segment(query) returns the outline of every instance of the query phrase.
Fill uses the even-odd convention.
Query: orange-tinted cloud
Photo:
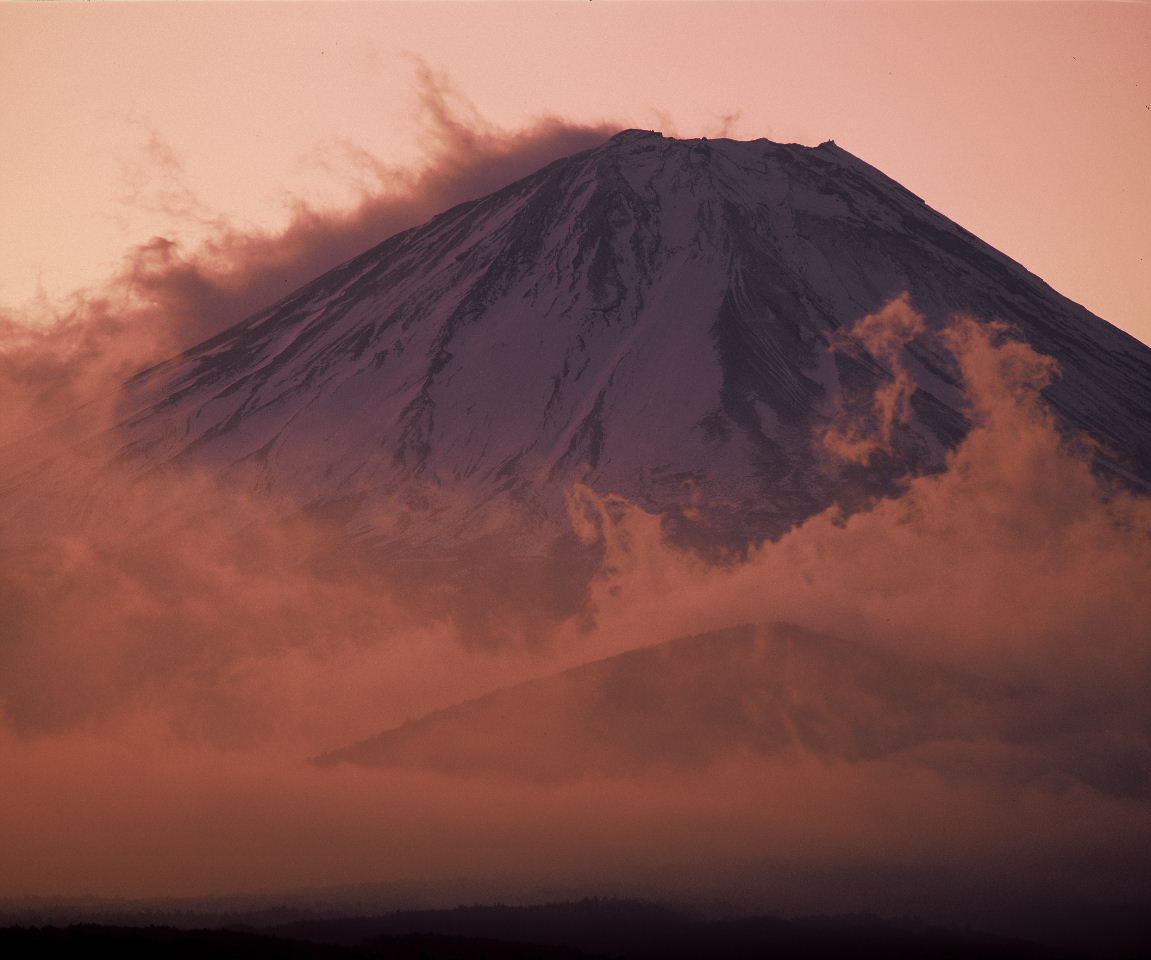
[[[822,435],[822,443],[836,457],[849,463],[866,464],[878,451],[891,452],[893,428],[909,418],[911,398],[916,388],[914,380],[901,362],[901,352],[906,345],[925,332],[924,318],[911,307],[908,297],[904,295],[887,304],[882,311],[866,316],[855,324],[850,334],[833,345],[833,349],[860,348],[894,374],[874,391],[863,411],[843,411],[840,422],[832,425]]]
[[[487,593],[464,578],[432,585],[418,570],[402,574],[337,543],[323,520],[301,516],[297,505],[273,503],[226,489],[211,476],[189,473],[142,480],[127,466],[108,466],[111,454],[101,433],[116,417],[119,384],[134,371],[205,338],[364,249],[457,203],[489,193],[559,157],[599,144],[611,131],[547,117],[520,131],[504,131],[486,122],[444,79],[416,60],[427,162],[417,169],[392,168],[360,150],[360,197],[347,209],[330,211],[298,203],[292,222],[281,233],[249,233],[208,212],[183,182],[181,161],[155,130],[146,130],[145,150],[152,171],[128,171],[125,200],[212,227],[208,240],[192,251],[163,236],[139,244],[126,255],[120,270],[101,290],[79,292],[66,304],[42,303],[19,316],[0,317],[0,444],[11,440],[0,496],[4,525],[0,542],[1,708],[10,725],[25,736],[58,732],[143,708],[157,696],[171,724],[214,742],[239,741],[279,723],[300,686],[327,672],[332,685],[363,691],[366,724],[386,699],[385,714],[412,712],[484,689],[495,675],[493,663],[458,650],[457,638],[502,630],[500,611],[475,609]],[[311,731],[301,755],[358,730],[352,709],[322,737]],[[454,679],[425,668],[425,660],[442,665],[455,658],[471,664]],[[43,429],[67,414],[72,429]],[[383,675],[407,678],[394,686]],[[401,628],[404,642],[390,647]]]
[[[1123,794],[1150,795],[1151,727],[1143,694],[1151,674],[1151,598],[1143,587],[1151,578],[1151,503],[1096,475],[1089,460],[1090,444],[1077,449],[1061,435],[1039,392],[1054,374],[1054,362],[1007,336],[1000,326],[961,318],[941,335],[963,373],[973,427],[939,474],[909,478],[904,493],[848,515],[832,508],[775,542],[765,543],[739,565],[713,569],[662,542],[659,519],[618,503],[599,508],[598,522],[606,547],[605,573],[593,593],[600,633],[631,644],[743,622],[785,621],[1043,692],[1045,706],[1027,721],[1036,742],[1044,739],[1069,767]],[[900,299],[864,321],[864,333],[887,323],[882,350],[920,328],[907,302]],[[874,438],[861,436],[851,455],[865,443],[882,443],[902,405],[882,401]]]
[[[694,896],[744,896],[765,909],[923,911],[936,914],[991,884],[1004,902],[1074,896],[1110,903],[1139,898],[1151,825],[1140,772],[1148,755],[1147,691],[1151,506],[1104,483],[1058,433],[1038,393],[1053,365],[992,325],[960,319],[942,337],[966,380],[972,428],[938,475],[907,478],[905,492],[849,514],[831,509],[736,564],[711,565],[664,542],[659,520],[620,500],[573,491],[585,536],[601,539],[605,557],[587,617],[549,624],[544,644],[464,645],[448,585],[337,540],[322,520],[220,485],[210,475],[98,475],[122,491],[82,524],[71,521],[90,499],[93,474],[79,469],[21,499],[23,515],[6,527],[0,562],[4,647],[0,653],[1,757],[13,785],[1,800],[6,892],[180,893],[469,874],[528,890],[549,882],[596,892],[608,883]],[[721,751],[711,766],[652,771],[637,767],[545,785],[492,773],[460,779],[429,771],[312,769],[306,757],[489,690],[642,645],[739,623],[783,620],[864,646],[949,665],[997,683],[1040,690],[1042,710],[1014,718],[1024,732],[1013,741],[967,736],[864,762],[799,753],[780,760]],[[137,249],[122,279],[126,310],[92,299],[43,333],[10,326],[6,391],[24,390],[27,419],[203,333],[317,271],[320,260],[357,251],[382,229],[516,175],[603,133],[549,124],[512,137],[457,120],[430,79],[425,91],[439,150],[429,168],[343,217],[304,211],[281,238],[223,234],[194,256],[159,238]],[[888,442],[908,408],[909,382],[899,373],[901,344],[924,333],[911,304],[901,299],[865,319],[853,342],[893,371],[865,418],[840,425],[829,446],[859,460]],[[528,715],[511,717],[522,750],[563,751]],[[520,616],[512,590],[483,594],[490,620]]]
[[[162,210],[175,220],[192,220],[208,230],[208,238],[193,250],[161,235],[138,244],[124,255],[119,271],[100,289],[76,292],[66,303],[42,303],[0,318],[0,444],[59,417],[81,402],[115,389],[133,371],[193,345],[280,299],[297,287],[398,232],[418,224],[456,204],[485,195],[561,157],[598,145],[616,129],[572,123],[557,117],[543,117],[528,128],[508,132],[487,123],[443,77],[416,60],[426,161],[416,169],[391,167],[352,144],[341,145],[344,153],[355,154],[361,175],[358,200],[346,209],[322,210],[296,200],[292,220],[284,230],[270,233],[243,229],[206,210],[183,180],[180,160],[155,130],[148,130],[145,148],[150,170],[134,170],[128,180],[124,202]]]

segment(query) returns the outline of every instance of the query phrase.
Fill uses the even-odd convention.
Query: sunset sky
[[[867,199],[871,177],[838,152],[684,144],[611,133],[636,126],[674,136],[839,144],[1105,320],[1151,343],[1151,4],[1110,2],[502,2],[0,3],[0,788],[0,896],[177,896],[460,879],[463,900],[624,892],[713,902],[740,896],[756,911],[921,915],[963,924],[1013,913],[1145,917],[1150,882],[1151,507],[1146,440],[1151,388],[1147,350],[1049,299],[995,259],[912,227],[935,221],[896,189],[889,228],[851,232],[828,184]],[[599,258],[639,249],[609,216],[641,151],[674,173],[685,154],[756,156],[734,180],[757,187],[770,159],[787,194],[744,192],[724,210],[815,209],[819,230],[791,238],[836,255],[805,259],[781,243],[780,265],[817,264],[812,290],[845,263],[842,302],[853,308],[922,254],[928,307],[892,290],[863,317],[819,305],[807,327],[791,285],[752,297],[765,255],[732,227],[702,230],[719,192],[711,171],[660,182],[651,209],[673,212],[691,243],[637,215],[658,267],[618,274],[643,324],[600,302]],[[646,647],[698,688],[706,751],[677,767],[673,727],[647,715],[651,701],[691,719],[679,694],[645,699],[646,669],[578,670]],[[773,625],[759,702],[693,672],[716,659],[675,643],[742,624]],[[432,716],[447,726],[443,764],[320,767],[308,761]],[[407,237],[203,348],[161,363],[389,236],[572,153],[602,149]],[[650,755],[584,776],[565,759],[616,742],[619,726],[584,707],[589,686],[650,737]],[[759,753],[732,739],[723,712],[737,702],[751,743],[769,711],[827,738],[826,750],[792,732]],[[493,743],[553,762],[556,780],[451,765]],[[634,494],[595,479],[605,430],[636,455]],[[1014,310],[1030,346],[998,324],[945,316],[962,286],[992,289],[969,310]],[[707,498],[695,482],[715,460],[747,499]],[[780,622],[819,636],[827,663],[807,668]],[[679,437],[663,397],[700,397]],[[677,520],[707,537],[697,553],[668,541]],[[778,506],[779,535],[751,529],[749,513]],[[524,517],[542,531],[538,543],[497,536]],[[503,289],[477,281],[510,262],[520,274]],[[759,347],[776,318],[794,352]],[[505,698],[473,724],[475,702],[506,687]],[[641,499],[667,479],[667,502]],[[792,444],[811,473],[789,467]]]
[[[809,144],[832,138],[1102,317],[1151,343],[1151,178],[1151,6],[1135,3],[839,2],[332,3],[4,4],[0,7],[0,135],[5,145],[0,158],[0,304],[12,310],[42,291],[52,298],[99,284],[132,246],[158,235],[181,242],[187,252],[215,230],[282,230],[301,202],[323,208],[349,207],[378,186],[381,166],[417,167],[430,149],[415,80],[421,60],[491,127],[513,132],[541,116],[693,136],[720,134]]]

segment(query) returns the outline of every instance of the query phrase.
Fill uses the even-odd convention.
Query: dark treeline
[[[384,915],[304,920],[258,929],[180,929],[170,926],[118,926],[95,924],[0,928],[0,955],[16,957],[77,957],[98,954],[127,958],[146,957],[278,960],[349,960],[366,957],[381,960],[646,960],[765,960],[842,960],[847,957],[898,960],[1077,960],[1081,956],[1031,943],[964,930],[928,926],[915,921],[891,921],[869,916],[793,918],[759,917],[703,921],[677,909],[635,901],[589,900],[575,903],[534,906],[475,906],[444,910],[405,911]]]
[[[158,956],[170,960],[190,960],[209,957],[213,960],[356,960],[361,957],[382,960],[586,960],[592,956],[579,950],[563,947],[450,936],[429,933],[372,937],[354,946],[296,940],[254,932],[227,930],[187,930],[170,927],[121,927],[90,924],[61,927],[12,927],[0,929],[0,955],[17,958],[36,958],[109,956],[122,960],[153,960]]]

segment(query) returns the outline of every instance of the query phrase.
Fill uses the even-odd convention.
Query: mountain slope
[[[847,641],[786,623],[740,626],[638,648],[442,709],[316,759],[316,763],[423,769],[460,776],[502,776],[546,782],[572,781],[588,777],[630,777],[663,771],[703,770],[732,756],[789,760],[812,756],[825,761],[859,763],[902,757],[946,771],[993,777],[1003,756],[1011,755],[1012,777],[1065,785],[1077,781],[1109,795],[1147,800],[1151,795],[1145,772],[1151,759],[1147,738],[1107,754],[1081,748],[1093,734],[1122,726],[1119,705],[1069,723],[1058,701],[1036,685],[1012,685],[893,651]],[[985,770],[972,753],[950,753],[954,745],[982,744],[989,760]]]
[[[1057,357],[1064,374],[1048,393],[1066,428],[1089,431],[1120,455],[1129,474],[1151,478],[1151,351],[1068,300],[830,141],[815,148],[758,141],[680,141],[633,130],[388,240],[236,327],[133,379],[126,392],[117,442],[121,459],[146,472],[174,465],[202,466],[339,517],[351,533],[414,555],[445,556],[463,544],[498,535],[510,552],[537,553],[566,529],[564,491],[577,481],[665,513],[688,538],[741,542],[777,534],[840,496],[844,481],[813,450],[813,436],[847,400],[875,389],[890,373],[863,349],[830,351],[834,335],[903,290],[935,326],[957,310],[1007,321],[1041,352]],[[881,491],[899,470],[935,466],[965,430],[962,402],[948,358],[912,347],[915,420],[898,438],[895,462],[853,482]]]
[[[369,766],[409,766],[466,775],[497,773],[543,780],[577,779],[590,775],[621,776],[662,767],[705,766],[732,752],[780,758],[805,753],[851,761],[880,758],[937,739],[1003,736],[1013,707],[1031,701],[1024,693],[966,674],[781,624],[737,627],[645,647],[512,687],[439,711],[318,759],[320,763],[348,762]]]

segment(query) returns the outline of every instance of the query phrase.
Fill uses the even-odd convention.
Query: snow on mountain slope
[[[630,129],[598,148],[564,159],[488,197],[456,207],[344,264],[254,317],[129,382],[118,432],[120,459],[145,472],[175,465],[201,466],[273,495],[285,495],[341,518],[350,533],[416,556],[446,556],[463,544],[498,535],[512,553],[537,553],[566,529],[564,491],[576,482],[679,518],[680,533],[728,543],[774,535],[828,504],[843,491],[843,479],[815,452],[813,438],[848,394],[870,391],[890,374],[864,351],[830,351],[831,337],[903,290],[935,326],[957,311],[1008,321],[1039,351],[1057,357],[1064,375],[1047,393],[1066,427],[1092,432],[1135,476],[1151,476],[1151,351],[1076,305],[830,141],[815,148],[758,141],[681,141]],[[896,440],[899,468],[936,466],[966,427],[950,362],[923,346],[911,347],[915,420]],[[891,479],[880,471],[860,482],[878,491]]]

